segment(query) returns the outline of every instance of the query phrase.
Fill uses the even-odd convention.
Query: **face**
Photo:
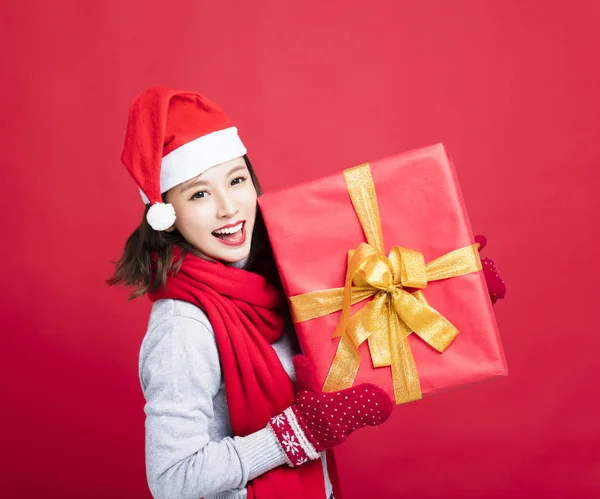
[[[225,262],[235,262],[245,259],[249,255],[257,208],[257,194],[243,157],[231,161],[212,167],[198,176],[174,187],[166,192],[166,201],[173,205],[176,215],[175,225],[166,231],[177,229],[187,242],[207,257]]]

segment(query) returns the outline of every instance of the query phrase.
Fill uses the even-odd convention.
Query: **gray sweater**
[[[139,359],[139,375],[146,402],[144,409],[146,415],[145,430],[146,473],[150,489],[155,499],[220,499],[247,498],[246,485],[248,481],[278,466],[285,465],[285,457],[273,432],[265,428],[245,437],[234,436],[232,432],[219,356],[213,329],[205,313],[194,305],[183,301],[164,299],[153,303],[147,332],[142,342]],[[289,330],[273,346],[290,378],[296,382],[292,359],[295,353]],[[322,457],[327,497],[332,493],[328,476],[323,452]]]

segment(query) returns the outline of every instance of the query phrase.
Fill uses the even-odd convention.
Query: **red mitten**
[[[320,453],[342,443],[352,432],[365,426],[378,426],[387,420],[393,408],[393,404],[388,395],[375,385],[363,384],[337,392],[323,393],[314,390],[315,384],[314,371],[309,360],[303,356],[295,356],[294,361],[297,374],[298,393],[296,403],[270,420],[269,425],[277,437],[290,466],[296,466],[320,457]]]
[[[504,299],[506,292],[506,283],[497,272],[495,262],[489,258],[481,258],[482,266],[484,275],[492,303],[494,303],[499,299]],[[480,244],[479,251],[480,251],[485,247],[487,240],[485,236],[479,235],[475,236],[475,242]]]

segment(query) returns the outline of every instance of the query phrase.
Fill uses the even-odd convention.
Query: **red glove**
[[[296,403],[270,420],[269,425],[274,432],[287,458],[288,465],[295,467],[320,457],[320,453],[342,443],[354,431],[365,426],[377,426],[386,421],[392,412],[393,404],[388,395],[375,385],[363,384],[337,392],[325,393],[316,390],[316,379],[312,362],[303,355],[297,355],[294,359],[298,390]]]
[[[497,272],[495,262],[489,258],[481,258],[482,266],[484,275],[492,303],[494,303],[499,299],[504,299],[506,292],[506,283]],[[479,235],[475,236],[475,242],[480,244],[479,250],[481,251],[485,246],[487,242],[486,236]]]

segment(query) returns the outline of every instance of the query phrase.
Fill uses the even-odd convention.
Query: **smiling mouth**
[[[235,226],[213,231],[212,235],[222,243],[228,246],[240,246],[245,242],[246,238],[246,221],[239,223]]]

